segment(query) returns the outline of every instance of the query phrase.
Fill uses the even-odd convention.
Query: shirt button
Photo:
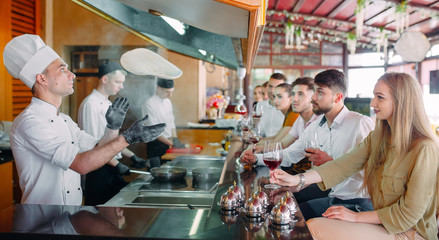
[[[78,190],[81,190],[79,187]]]
[[[53,122],[53,120],[49,120],[52,122]]]
[[[72,141],[71,144],[74,144],[74,141]]]
[[[66,120],[63,121],[66,122]]]
[[[67,191],[68,194],[71,192]]]

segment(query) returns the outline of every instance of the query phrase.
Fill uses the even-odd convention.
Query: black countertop
[[[267,169],[259,169],[251,171],[245,171],[235,166],[236,161],[235,152],[240,149],[240,144],[233,143],[231,147],[225,163],[222,175],[211,208],[207,209],[197,208],[193,209],[185,208],[152,208],[123,206],[119,207],[113,206],[66,206],[44,205],[27,205],[17,204],[0,212],[0,239],[101,239],[137,238],[152,239],[160,238],[169,239],[312,239],[308,229],[300,211],[295,213],[296,222],[292,224],[290,228],[280,230],[273,227],[268,220],[260,222],[253,222],[248,220],[243,213],[232,215],[223,213],[218,205],[221,196],[234,181],[243,184],[247,200],[259,185],[263,185],[267,180],[264,176],[268,175]],[[292,193],[293,189],[283,187],[273,191],[263,189],[269,194],[271,200],[277,202],[287,191]]]

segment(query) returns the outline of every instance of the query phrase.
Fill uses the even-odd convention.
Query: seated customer
[[[314,239],[334,239],[338,240],[351,239],[421,239],[436,240],[438,232],[436,215],[438,211],[439,175],[439,149],[437,138],[433,133],[424,107],[422,92],[419,82],[410,75],[403,73],[387,73],[380,77],[374,89],[374,97],[371,104],[376,114],[377,124],[375,130],[358,146],[352,151],[339,158],[306,173],[302,177],[289,175],[280,169],[273,171],[270,180],[282,185],[295,186],[311,183],[318,183],[324,189],[334,186],[348,178],[352,175],[364,170],[364,186],[370,194],[375,210],[371,211],[355,212],[341,206],[332,206],[323,213],[324,218],[316,218],[308,221],[308,226]]]
[[[312,98],[313,110],[315,114],[323,114],[316,119],[292,145],[283,150],[283,159],[282,166],[289,167],[294,163],[300,162],[305,156],[317,166],[338,157],[351,150],[361,142],[369,133],[373,129],[374,125],[373,121],[368,117],[355,112],[349,111],[344,104],[344,95],[346,91],[346,86],[344,74],[335,69],[330,69],[317,74],[315,78],[316,91]],[[359,191],[363,183],[363,172],[359,172],[351,176],[344,181],[333,187],[328,197],[322,199],[320,190],[316,188],[308,193],[307,196],[302,196],[304,202],[300,203],[300,208],[305,218],[307,219],[320,216],[329,206],[336,205],[344,205],[356,210],[368,210],[372,208],[369,196],[366,191]],[[241,158],[242,163],[263,165],[261,154],[254,155],[246,152]],[[314,135],[319,136],[319,149],[307,148],[306,150],[310,153],[305,153],[306,142],[312,140]]]

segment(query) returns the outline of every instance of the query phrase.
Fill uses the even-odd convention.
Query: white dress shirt
[[[105,130],[107,123],[105,115],[111,103],[105,96],[100,93],[95,89],[93,89],[92,93],[85,98],[81,104],[78,111],[78,126],[89,134],[99,139],[100,139],[104,136]]]
[[[294,163],[298,162],[304,158],[305,150],[305,145],[308,140],[317,136],[317,144],[321,150],[326,152],[334,159],[335,159],[350,151],[361,142],[374,128],[374,123],[371,118],[349,110],[344,106],[329,128],[325,115],[320,116],[306,128],[302,136],[287,148],[283,150],[283,160],[281,165],[287,167]],[[365,190],[362,190],[363,184],[363,170],[358,173],[353,175],[341,183],[333,187],[329,196],[339,198],[344,200],[356,198],[370,198]],[[263,165],[263,160],[261,154],[257,154],[258,164]]]
[[[295,122],[294,123],[288,134],[289,134],[295,138],[297,138],[296,139],[300,137],[308,126],[317,119],[318,115],[314,114],[313,114],[309,120],[309,121],[305,123],[304,119],[299,115],[299,116]]]
[[[148,115],[147,125],[153,125],[161,123],[166,123],[166,127],[162,135],[167,138],[172,137],[172,129],[175,129],[175,123],[172,104],[169,98],[162,99],[155,94],[147,100],[142,106],[142,116]]]
[[[23,193],[22,199],[22,203],[35,204],[78,205],[82,205],[82,191],[80,181],[80,175],[69,168],[74,159],[78,153],[92,149],[97,144],[98,139],[91,136],[85,132],[80,130],[75,122],[68,116],[62,113],[58,113],[58,109],[54,106],[46,102],[34,97],[29,105],[13,122],[10,134],[10,143],[16,164],[19,177],[20,186]]]
[[[78,111],[78,124],[81,129],[98,139],[100,139],[104,136],[107,123],[106,117],[105,116],[108,109],[112,104],[110,100],[95,89],[93,89],[92,93],[85,98],[81,104]],[[114,157],[117,159],[121,159],[122,157],[121,153],[119,153]]]
[[[269,103],[269,100],[265,100],[261,102],[256,103],[262,105],[263,112],[261,117],[260,120],[259,125],[261,128],[261,132],[262,136],[267,137],[275,136],[280,130],[282,128],[285,117],[284,114]]]

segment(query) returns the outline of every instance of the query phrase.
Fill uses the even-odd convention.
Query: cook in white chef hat
[[[37,35],[24,34],[14,38],[6,45],[3,54],[4,64],[7,70],[13,77],[18,78],[31,89],[36,81],[36,76],[44,71],[48,65],[49,65],[56,59],[60,58],[58,54],[50,47],[45,44],[41,38]]]

